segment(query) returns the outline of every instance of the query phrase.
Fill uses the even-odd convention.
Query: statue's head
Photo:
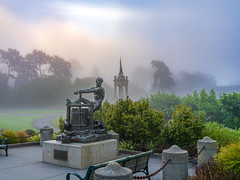
[[[103,79],[99,77],[96,79],[96,84],[97,86],[101,86],[101,85],[103,81]]]

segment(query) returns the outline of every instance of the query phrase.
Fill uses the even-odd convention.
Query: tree
[[[157,70],[154,74],[154,81],[152,85],[152,89],[155,91],[156,90],[164,91],[171,90],[175,85],[175,83],[172,77],[170,76],[172,75],[169,69],[170,68],[166,66],[164,62],[160,61],[153,60],[151,63],[153,67],[157,68]]]
[[[186,105],[192,107],[192,108],[195,114],[196,113],[200,111],[202,111],[206,113],[207,120],[208,119],[212,121],[216,121],[221,123],[223,120],[223,115],[221,111],[221,104],[219,100],[219,99],[216,98],[216,94],[214,90],[213,89],[209,91],[209,93],[206,92],[205,89],[202,89],[199,94],[197,91],[194,91],[193,95],[189,94],[187,96],[183,97],[181,102]]]
[[[16,68],[15,69],[16,73],[17,71],[17,76],[15,78],[15,87],[20,87],[27,84],[37,77],[37,72],[36,72],[34,67],[33,64],[30,63],[24,59],[21,59],[17,64]]]
[[[2,64],[6,65],[5,66],[6,72],[5,72],[7,76],[7,80],[9,83],[10,78],[14,79],[15,77],[15,73],[20,60],[22,60],[22,56],[20,55],[19,51],[18,51],[15,49],[10,49],[9,47],[8,51],[5,51],[1,50],[1,60]]]
[[[32,63],[28,61],[15,49],[10,49],[9,47],[8,51],[4,51],[2,50],[0,51],[1,55],[1,59],[0,59],[2,63],[0,64],[2,65],[5,72],[4,72],[6,79],[6,80],[8,84],[10,80],[13,79],[15,80],[15,86],[18,87],[28,83],[33,79],[35,78],[37,73],[36,72],[34,68]]]
[[[224,93],[220,95],[220,100],[222,104],[223,109],[223,113],[225,116],[224,121],[223,119],[223,124],[224,124],[229,127],[234,129],[235,128],[240,128],[240,93],[233,92],[228,94]]]
[[[25,57],[25,58],[34,68],[37,73],[39,78],[43,78],[47,76],[47,69],[49,68],[50,56],[43,52],[44,51],[38,50],[33,50],[32,53],[27,54]]]
[[[181,103],[181,98],[172,93],[173,94],[165,93],[167,92],[162,92],[158,91],[157,93],[153,94],[151,94],[149,98],[148,97],[149,103],[151,108],[161,111],[164,113],[164,119],[167,121],[171,119],[172,117],[173,112],[176,110],[176,106]]]
[[[64,59],[57,56],[53,56],[52,58],[51,56],[49,63],[50,63],[49,72],[50,73],[51,73],[53,77],[57,78],[70,79],[72,76],[71,71],[70,73],[71,63],[69,62],[64,60]]]

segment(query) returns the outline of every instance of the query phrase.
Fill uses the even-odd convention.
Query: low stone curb
[[[142,151],[138,151],[128,150],[121,150],[120,148],[119,153],[133,155],[140,153],[142,153]],[[162,158],[162,154],[158,153],[154,153],[150,155],[152,156],[150,157],[158,158]],[[189,160],[189,163],[196,164],[197,164],[198,159],[196,158]]]
[[[8,144],[8,148],[15,148],[20,147],[33,146],[40,145],[40,142],[31,142],[27,143],[20,143],[12,144]]]
[[[119,152],[119,153],[126,154],[134,155],[137,154],[142,153],[142,151],[138,151],[128,150],[124,150],[120,149]],[[161,158],[162,154],[156,153],[152,154],[151,153],[151,157]]]
[[[30,146],[35,146],[40,145],[40,142],[30,142],[28,143],[22,143],[12,144],[8,144],[8,147],[11,148],[25,147]],[[142,153],[142,151],[125,150],[124,150],[121,149],[120,148],[119,153],[124,154],[134,155],[137,154]],[[151,153],[151,157],[160,158],[162,157],[162,154],[156,153],[152,154]],[[191,163],[197,164],[197,158],[193,159],[188,161]]]

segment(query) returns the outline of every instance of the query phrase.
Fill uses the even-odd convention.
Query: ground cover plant
[[[235,130],[228,128],[223,125],[216,122],[209,122],[204,124],[203,134],[204,136],[208,136],[212,139],[216,140],[218,144],[218,147],[223,147],[233,142],[239,141],[240,139],[240,128],[239,130]]]
[[[195,174],[194,174],[187,179],[191,180],[237,180],[239,177],[239,175],[238,175],[231,170],[226,170],[222,164],[211,159],[209,162],[207,162],[203,163],[200,167],[196,166],[195,167]]]
[[[2,138],[7,138],[8,139],[8,143],[10,144],[19,143],[19,139],[17,138],[18,136],[17,132],[14,131],[9,129],[10,130],[5,130],[0,133],[2,133],[1,137],[2,135]]]
[[[216,160],[217,162],[222,164],[224,169],[226,170],[230,170],[239,175],[240,177],[240,139],[239,141],[232,143],[220,149],[220,151],[216,156]]]
[[[19,138],[19,143],[21,143],[30,142],[30,138],[28,134],[26,132],[22,131],[18,131],[17,134],[17,135]]]
[[[40,134],[37,134],[31,137],[30,138],[31,142],[35,142],[40,141]]]

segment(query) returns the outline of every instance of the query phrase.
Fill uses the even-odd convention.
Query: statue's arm
[[[99,90],[95,90],[99,88],[93,87],[92,88],[80,90],[74,92],[74,94],[88,93],[90,93],[98,91]]]

